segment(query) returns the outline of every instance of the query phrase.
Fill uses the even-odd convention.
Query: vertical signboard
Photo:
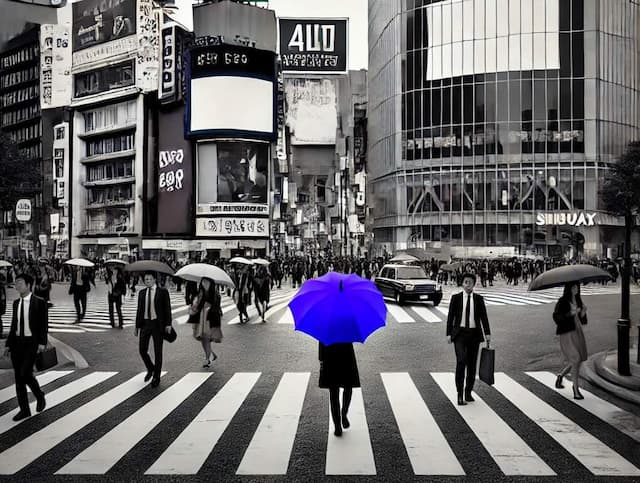
[[[336,140],[337,118],[337,104],[336,85],[333,79],[299,78],[285,78],[285,93],[287,110],[286,121],[291,133],[291,145],[312,145],[335,144]]]
[[[347,73],[348,29],[347,19],[293,19],[279,18],[280,55],[284,72],[313,73]]]
[[[40,88],[41,109],[45,109],[66,106],[71,103],[71,65],[72,57],[70,31],[68,27],[61,25],[44,24],[41,26],[40,37],[41,61]]]
[[[183,105],[164,113],[159,116],[159,136],[158,140],[159,152],[157,170],[157,210],[158,214],[157,233],[178,234],[192,233],[192,187],[193,183],[191,145],[189,141],[184,139],[183,128]]]
[[[162,104],[167,104],[182,101],[183,97],[184,65],[183,61],[186,32],[178,26],[174,24],[170,24],[162,28],[160,52],[161,52],[160,65],[158,96]]]
[[[138,42],[136,68],[136,85],[144,91],[152,91],[157,89],[158,85],[159,41],[159,11],[153,7],[153,0],[138,0],[138,13],[137,32]]]

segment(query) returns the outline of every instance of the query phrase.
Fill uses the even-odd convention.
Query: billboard
[[[182,128],[183,114],[183,108],[181,106],[168,112],[162,112],[159,117],[159,129],[158,144],[159,152],[157,170],[157,208],[158,218],[156,232],[171,234],[192,233],[192,166],[191,143],[184,139]]]
[[[273,140],[276,136],[276,69],[274,52],[230,45],[212,45],[192,48],[188,55],[187,84],[187,110],[185,118],[185,129],[187,136],[226,137],[244,137]]]
[[[73,33],[73,53],[84,49],[135,34],[136,30],[136,0],[83,0],[73,4]]]
[[[283,72],[316,73],[347,73],[348,30],[347,19],[297,19],[279,18],[279,24],[280,54]]]
[[[67,106],[70,104],[72,95],[72,80],[71,76],[72,58],[70,29],[63,25],[43,24],[40,31],[41,73],[40,78],[41,108],[44,109]]]
[[[159,10],[154,8],[153,0],[138,0],[138,16],[139,22],[137,28],[136,75],[136,85],[144,92],[155,91],[158,87],[158,77],[160,57],[160,49]]]
[[[333,79],[307,78],[285,78],[286,119],[287,125],[290,129],[291,136],[290,141],[291,145],[314,145],[335,144],[336,140],[337,118],[337,105],[336,84]]]
[[[162,104],[167,104],[183,100],[184,91],[183,87],[184,83],[184,64],[183,62],[185,39],[186,32],[177,25],[173,24],[163,27],[161,36],[160,65],[158,96]]]

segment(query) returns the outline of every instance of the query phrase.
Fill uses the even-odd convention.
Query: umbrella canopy
[[[204,263],[195,263],[184,266],[175,273],[175,276],[191,281],[199,282],[203,278],[208,278],[214,281],[215,283],[228,286],[233,288],[235,285],[229,275],[222,269],[216,266]]]
[[[261,258],[257,258],[252,260],[253,263],[259,265],[263,265],[265,266],[270,265],[271,262],[267,260]]]
[[[229,260],[230,263],[236,263],[248,265],[253,265],[253,262],[243,257],[235,257]]]
[[[140,260],[125,266],[124,270],[128,272],[147,272],[145,271],[157,272],[172,275],[174,274],[174,270],[166,264],[162,262],[151,260]]]
[[[13,265],[9,262],[4,260],[0,260],[0,268],[3,267],[12,267]]]
[[[124,261],[119,259],[110,259],[103,262],[106,264],[112,264],[123,265],[127,265],[127,262]]]
[[[96,264],[88,260],[81,258],[74,258],[68,260],[64,262],[65,264],[70,265],[82,267],[92,267]]]
[[[420,261],[416,256],[410,255],[406,253],[400,253],[396,255],[391,259],[390,258],[390,262],[413,262]]]
[[[575,282],[586,283],[605,280],[613,281],[613,277],[609,273],[604,270],[594,266],[585,264],[580,264],[576,265],[567,265],[552,269],[543,273],[534,279],[528,287],[528,291],[541,290],[554,287],[562,286],[570,282]]]
[[[288,305],[294,317],[295,330],[303,332],[315,338],[326,345],[341,342],[364,342],[371,333],[385,325],[387,310],[383,297],[373,282],[352,274],[348,275],[330,272],[319,278],[307,280]]]
[[[448,271],[452,272],[456,270],[462,266],[463,265],[459,262],[453,262],[455,263],[451,263],[440,265],[440,269],[444,271]]]
[[[419,259],[421,261],[426,261],[431,259],[433,257],[427,251],[421,248],[409,248],[407,249],[402,251],[402,252],[415,257]]]

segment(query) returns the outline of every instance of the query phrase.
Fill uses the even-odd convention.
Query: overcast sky
[[[366,69],[368,64],[368,49],[367,0],[268,0],[269,8],[275,11],[277,17],[320,18],[329,18],[333,17],[350,18],[348,27],[349,33],[349,70]],[[191,30],[192,28],[191,0],[176,0],[179,10],[175,18]]]

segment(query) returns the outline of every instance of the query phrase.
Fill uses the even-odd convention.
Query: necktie
[[[149,288],[147,292],[146,298],[147,306],[146,312],[147,316],[146,318],[149,319],[151,318],[151,309],[150,311],[151,305],[151,288]]]
[[[24,337],[24,329],[25,325],[24,314],[24,301],[22,298],[20,301],[20,322],[19,320],[20,326],[20,337]]]
[[[468,328],[470,327],[470,312],[471,298],[471,294],[469,294],[465,311],[465,327]]]

